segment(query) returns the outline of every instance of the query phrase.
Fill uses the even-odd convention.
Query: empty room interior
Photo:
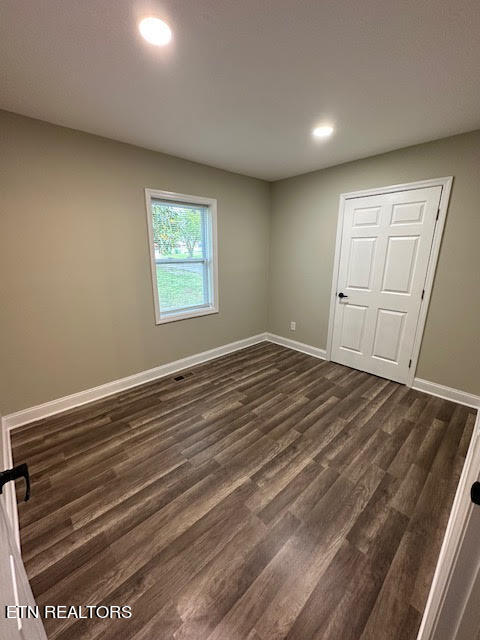
[[[370,0],[326,2],[199,0],[3,0],[0,6],[0,463],[0,640],[480,640],[480,332],[480,5],[477,0]]]

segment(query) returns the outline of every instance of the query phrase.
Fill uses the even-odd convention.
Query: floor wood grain
[[[39,605],[131,605],[131,620],[45,620],[49,639],[216,640],[355,640],[415,640],[475,418],[473,410],[334,363],[327,362],[266,342],[237,352],[166,378],[15,430],[12,439],[15,463],[28,461],[32,478],[32,500],[19,505],[22,546],[27,572]]]

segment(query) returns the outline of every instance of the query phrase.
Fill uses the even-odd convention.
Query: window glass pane
[[[167,312],[188,307],[208,304],[204,273],[206,267],[204,263],[180,263],[178,264],[156,263],[157,282],[161,312]]]
[[[163,259],[203,258],[206,250],[205,233],[205,217],[207,213],[206,209],[202,207],[152,200],[152,219],[155,250],[155,258]]]
[[[160,314],[169,313],[194,307],[208,306],[210,302],[210,258],[209,235],[210,213],[208,207],[153,199],[151,203],[155,266],[160,310]]]

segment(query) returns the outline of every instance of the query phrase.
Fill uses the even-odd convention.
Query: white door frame
[[[14,534],[18,549],[21,551],[17,501],[14,481],[5,485],[3,490],[5,508]],[[2,450],[0,458],[0,470],[7,469],[13,467],[13,458],[10,433],[8,429],[4,418],[0,414],[0,426],[1,432]]]
[[[327,360],[331,360],[335,313],[337,306],[337,287],[340,263],[341,245],[342,241],[345,206],[347,200],[357,198],[438,186],[442,186],[438,218],[436,222],[425,282],[425,294],[421,304],[411,357],[412,362],[406,384],[411,387],[414,380],[425,324],[441,243],[449,201],[453,177],[446,177],[413,182],[340,194],[334,264],[330,305],[328,333],[326,356]]]
[[[434,640],[437,636],[437,626],[442,615],[447,616],[455,630],[449,638],[454,640],[461,623],[472,587],[471,575],[466,576],[461,571],[461,578],[466,582],[464,592],[458,593],[451,585],[455,570],[460,559],[469,521],[474,507],[470,499],[470,486],[479,479],[480,467],[480,410],[477,416],[465,462],[463,467],[436,567],[433,579],[418,635],[416,640]],[[478,561],[478,547],[475,539],[475,548],[463,547],[463,551],[469,553],[473,565]]]

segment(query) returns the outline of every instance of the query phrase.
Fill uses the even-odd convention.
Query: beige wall
[[[272,190],[272,210],[269,319],[269,331],[322,348],[326,347],[339,194],[367,188],[453,175],[454,182],[430,306],[416,376],[480,395],[480,130],[342,165],[274,183]],[[289,331],[289,320],[297,321],[296,333]]]
[[[79,391],[266,330],[266,311],[269,229],[269,187],[268,183],[0,111],[0,341],[0,409],[4,414]],[[220,314],[155,326],[147,238],[144,187],[148,187],[218,198],[219,274]]]
[[[449,175],[455,178],[438,268],[417,372],[417,376],[480,395],[479,281],[480,195],[480,132],[465,134],[269,184],[202,165],[0,111],[0,410],[5,414],[72,393],[267,330],[319,347],[325,347],[339,194],[347,191]],[[155,326],[143,190],[145,186],[218,198],[220,314]],[[288,331],[290,319],[298,322],[295,334]],[[269,284],[268,279],[269,245],[271,254]],[[270,294],[267,320],[267,283]]]

